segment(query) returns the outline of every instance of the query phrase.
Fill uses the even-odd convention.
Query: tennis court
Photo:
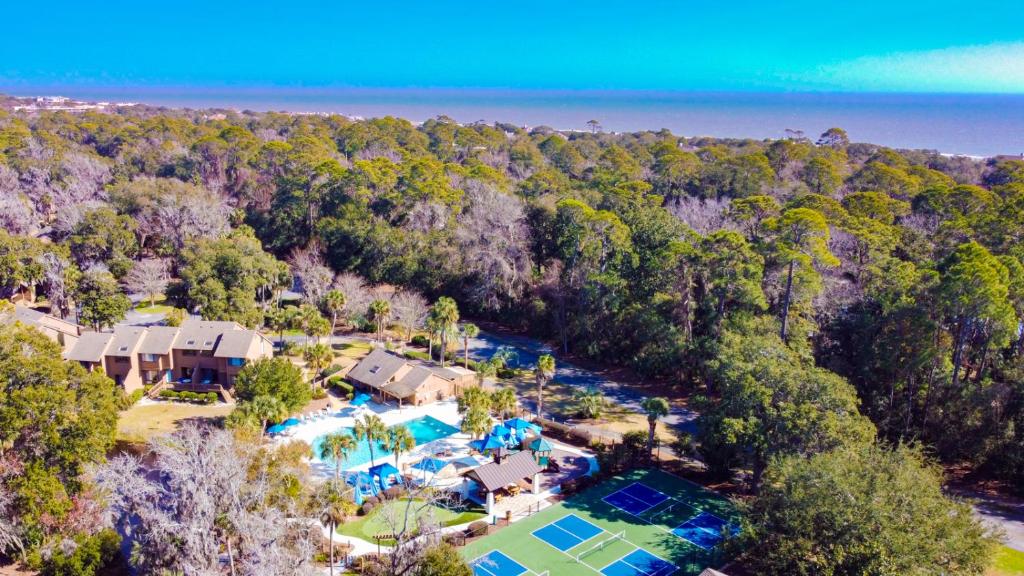
[[[530,571],[498,550],[494,550],[470,562],[472,568],[475,576],[519,576]]]
[[[564,552],[604,532],[604,530],[573,514],[570,514],[533,532],[534,536],[559,550]]]
[[[615,507],[650,524],[655,525],[705,550],[712,550],[723,541],[723,530],[727,528],[732,535],[738,533],[738,529],[727,521],[709,512],[705,512],[680,500],[671,497],[656,489],[641,483],[635,483],[606,496],[603,500]]]
[[[475,576],[535,576],[546,572],[562,576],[696,576],[706,567],[722,565],[721,548],[713,545],[721,539],[721,526],[738,524],[738,515],[727,499],[687,481],[657,470],[644,470],[613,478],[472,543],[463,550],[464,557],[471,560]]]

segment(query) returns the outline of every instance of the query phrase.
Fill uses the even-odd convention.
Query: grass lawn
[[[371,343],[360,341],[353,341],[340,344],[335,344],[334,352],[335,356],[345,357],[355,359],[360,359],[369,354],[371,347]]]
[[[703,511],[737,524],[740,517],[728,500],[695,484],[657,470],[639,470],[606,481],[551,507],[502,529],[465,547],[461,552],[467,560],[473,560],[494,550],[498,550],[535,573],[547,571],[558,576],[593,576],[625,556],[634,553],[640,548],[678,567],[674,575],[698,575],[704,568],[721,564],[716,552],[705,550],[673,534],[670,530]],[[653,507],[647,522],[605,502],[602,498],[638,481],[680,501],[668,500]],[[562,551],[532,533],[572,514],[600,528],[604,531]],[[576,561],[576,554],[589,550],[580,563]],[[612,539],[612,535],[624,532],[624,539]],[[548,527],[546,531],[560,533],[559,527]],[[600,542],[607,542],[602,548],[594,549]],[[658,574],[668,576],[668,571]]]
[[[1015,576],[1024,575],[1024,553],[1001,545],[997,553],[993,567],[987,572],[987,576]]]
[[[173,403],[169,401],[143,405],[136,405],[120,413],[118,418],[117,439],[132,442],[144,442],[155,436],[175,432],[181,422],[192,419],[202,420],[219,418],[227,415],[234,409],[234,405],[217,404],[208,406]]]
[[[142,314],[167,314],[173,311],[176,307],[161,304],[157,304],[153,306],[148,305],[135,308],[135,311]]]
[[[340,526],[337,531],[339,534],[358,538],[371,542],[376,542],[374,538],[379,534],[389,533],[393,531],[394,520],[405,517],[408,501],[402,500],[393,500],[381,505],[368,515]],[[409,513],[413,518],[421,517],[430,514],[443,526],[452,526],[475,521],[485,516],[482,509],[457,512],[433,505],[416,513],[416,507],[421,506],[421,501],[414,501],[413,508]],[[394,542],[387,540],[382,540],[380,544],[389,545]]]

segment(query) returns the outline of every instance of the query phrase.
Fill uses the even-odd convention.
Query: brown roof
[[[13,319],[22,323],[28,325],[38,328],[47,328],[62,333],[76,336],[80,335],[82,331],[80,326],[74,323],[54,317],[24,306],[15,306],[14,309]]]
[[[109,344],[114,337],[112,333],[84,332],[72,348],[66,353],[66,359],[74,361],[85,362],[100,362]]]
[[[178,327],[160,326],[152,326],[148,328],[146,335],[138,349],[138,353],[143,354],[157,354],[161,355],[170,353],[174,341],[179,331]]]
[[[348,373],[348,378],[360,383],[376,388],[381,388],[400,370],[407,364],[404,359],[381,348],[375,348]]]
[[[382,390],[398,398],[405,398],[414,394],[418,388],[426,382],[433,374],[430,369],[420,366],[413,366],[400,380],[382,387]]]
[[[532,453],[528,451],[522,451],[506,458],[499,463],[493,462],[484,465],[467,472],[466,475],[474,479],[483,486],[486,491],[490,492],[521,481],[543,471],[543,467],[536,462]]]

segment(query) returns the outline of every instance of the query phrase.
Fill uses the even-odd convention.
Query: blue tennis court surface
[[[485,555],[474,560],[470,563],[475,576],[520,576],[528,571],[525,567],[516,562],[509,557],[498,550],[494,550]]]
[[[606,576],[663,576],[675,572],[676,566],[671,563],[656,556],[640,548],[623,557],[602,569],[601,573]]]
[[[671,531],[678,536],[707,550],[715,547],[722,539],[722,530],[729,524],[724,520],[706,512],[701,513],[677,527]],[[737,529],[733,528],[730,532],[737,533]]]
[[[605,497],[604,501],[633,515],[637,515],[666,501],[669,497],[663,493],[642,483],[635,483]]]
[[[573,514],[571,514],[534,531],[532,534],[539,539],[559,550],[564,552],[602,533],[602,529]]]

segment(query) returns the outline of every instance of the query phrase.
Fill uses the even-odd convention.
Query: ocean
[[[588,120],[597,120],[606,131],[670,130],[677,135],[764,139],[785,137],[787,130],[799,130],[812,139],[832,125],[847,129],[852,141],[876,143],[892,147],[936,150],[943,153],[981,156],[1024,154],[1024,95],[699,92],[579,91],[539,91],[483,89],[424,89],[192,87],[112,87],[82,86],[4,89],[0,84],[0,92],[18,95],[61,95],[89,101],[128,101],[172,107],[223,108],[242,110],[335,113],[368,118],[392,115],[419,122],[443,114],[462,122],[506,122],[529,127],[544,125],[563,130],[586,130]]]

